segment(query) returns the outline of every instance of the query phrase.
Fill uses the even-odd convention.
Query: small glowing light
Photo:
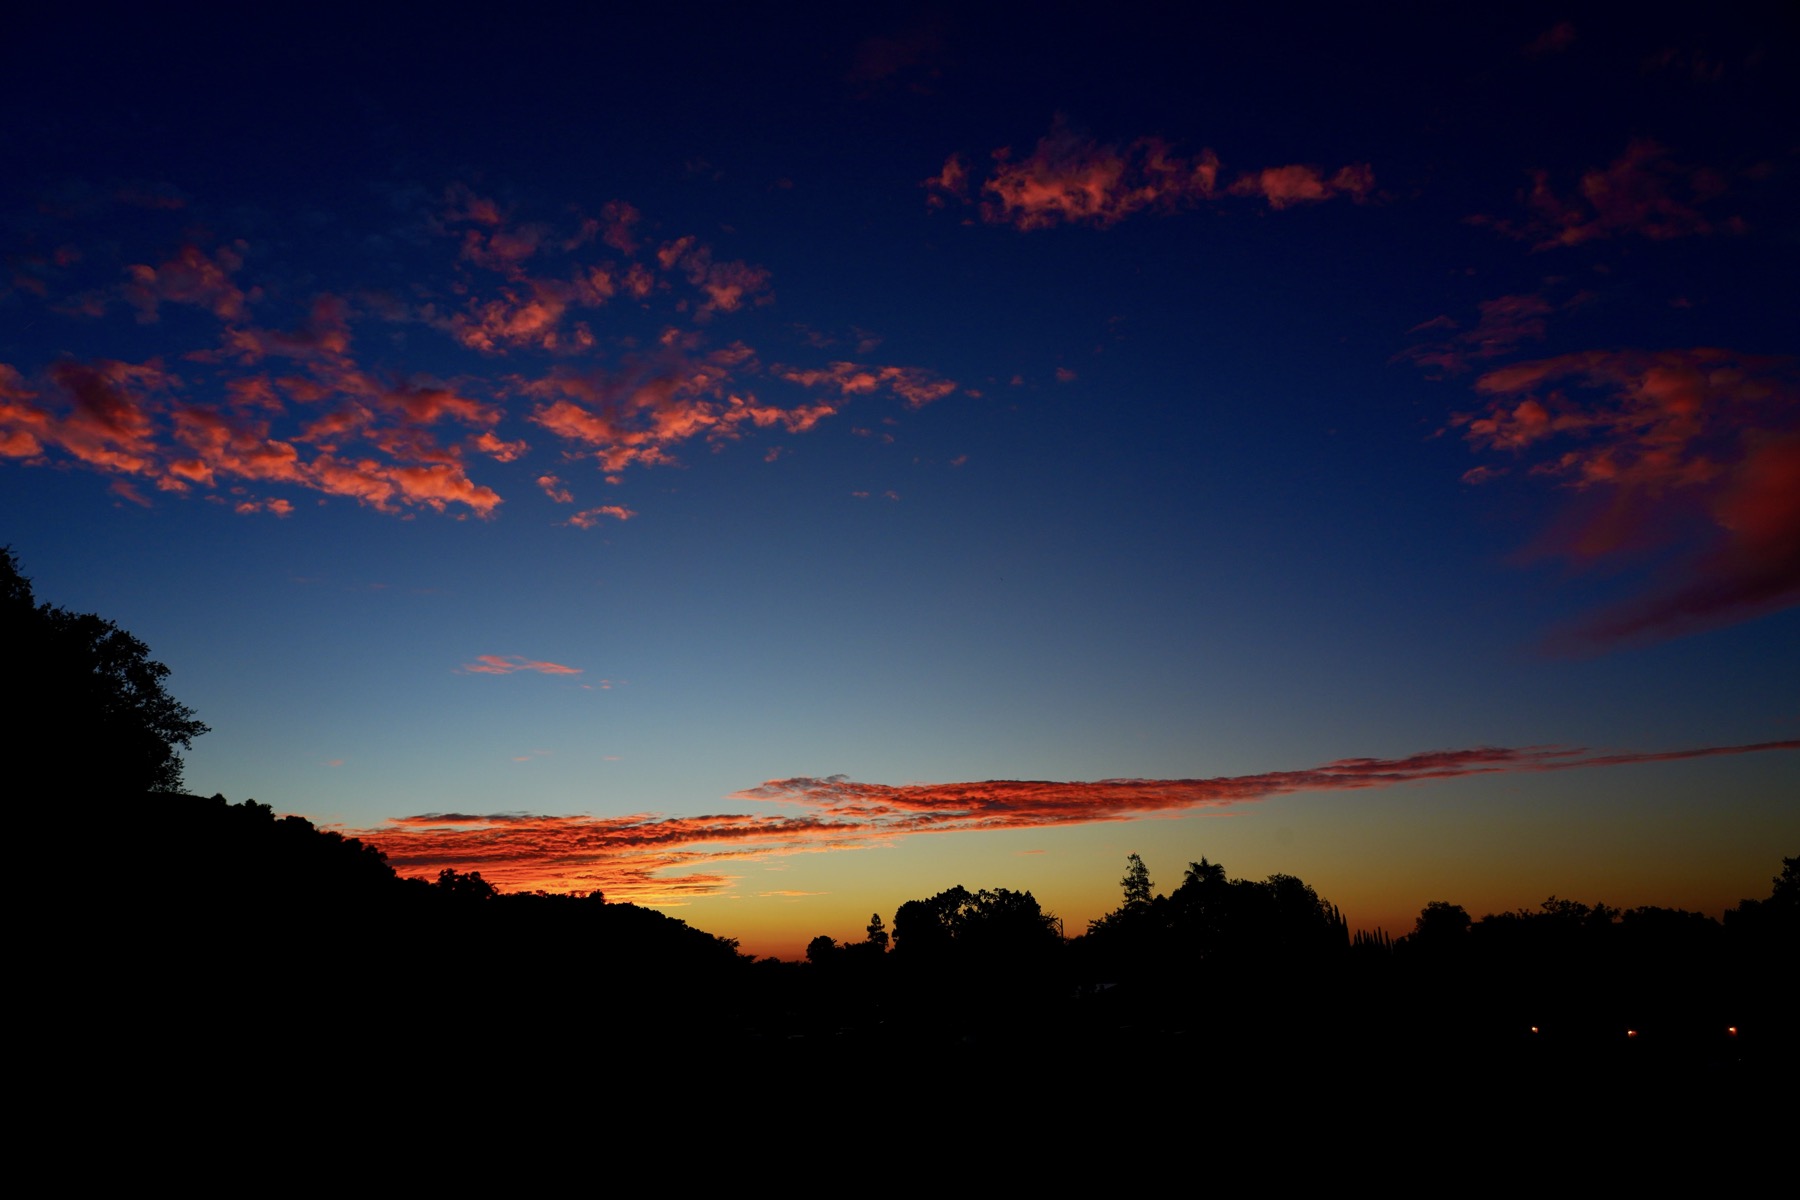
[[[1530,1032],[1535,1035],[1540,1032],[1540,1028],[1536,1025],[1530,1026]]]
[[[1634,1029],[1628,1029],[1626,1032],[1628,1038],[1636,1038],[1638,1035],[1638,1031]]]
[[[1727,1028],[1727,1032],[1728,1036],[1735,1037],[1738,1035],[1738,1028],[1734,1025]]]

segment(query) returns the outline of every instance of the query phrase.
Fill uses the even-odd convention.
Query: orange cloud
[[[756,369],[753,351],[739,343],[704,354],[692,354],[681,348],[684,339],[676,338],[659,354],[631,360],[614,374],[555,372],[543,379],[521,382],[520,391],[541,401],[529,419],[592,455],[606,473],[615,473],[633,465],[647,466],[674,463],[674,449],[696,438],[715,443],[737,439],[747,429],[779,427],[791,433],[805,432],[838,411],[831,402],[787,407],[761,401],[738,387],[738,375]],[[887,367],[869,377],[868,390],[884,384],[898,394],[933,398],[950,390],[924,373]],[[780,377],[805,385],[827,378],[801,379],[783,373]]]
[[[102,359],[89,365],[65,360],[51,367],[50,376],[66,403],[63,412],[54,416],[42,409],[43,419],[29,422],[39,441],[58,446],[84,464],[125,474],[153,474],[158,466],[158,429],[154,418],[158,394],[168,392],[177,382],[154,361],[137,365]]]
[[[489,516],[501,502],[500,496],[490,488],[474,484],[457,464],[439,464],[431,466],[395,467],[391,472],[403,498],[409,502],[424,504],[442,513],[451,502],[463,504],[480,516]]]
[[[1083,223],[1105,228],[1140,212],[1173,212],[1219,196],[1220,160],[1210,148],[1193,157],[1177,156],[1163,140],[1147,136],[1120,148],[1075,134],[1059,119],[1029,156],[1015,160],[1010,147],[994,151],[994,170],[976,189],[971,186],[968,169],[959,155],[951,155],[938,174],[924,181],[930,205],[938,208],[979,198],[983,220],[1027,230],[1067,223]],[[1276,209],[1346,195],[1363,200],[1374,190],[1373,170],[1366,164],[1353,164],[1328,174],[1315,167],[1296,165],[1268,168],[1240,176],[1225,192],[1235,195],[1259,195]]]
[[[506,441],[500,438],[491,431],[483,431],[472,439],[471,443],[475,449],[501,462],[511,462],[521,458],[530,448],[524,440]]]
[[[1666,546],[1689,524],[1674,518],[1684,509],[1705,513],[1714,528],[1710,545],[1683,558],[1676,579],[1637,601],[1594,618],[1571,635],[1580,642],[1652,635],[1665,636],[1752,617],[1800,602],[1800,371],[1793,359],[1749,356],[1713,347],[1660,352],[1592,351],[1515,364],[1490,371],[1475,382],[1488,406],[1452,419],[1476,448],[1536,457],[1530,473],[1557,480],[1578,493],[1605,498],[1573,521],[1550,549],[1578,561]]]
[[[834,388],[845,398],[873,393],[883,387],[903,399],[910,407],[917,408],[952,394],[959,386],[953,381],[945,380],[924,369],[895,366],[866,366],[840,361],[821,369],[801,369],[776,366],[773,372],[780,378],[807,388],[821,387]]]
[[[8,364],[0,363],[0,455],[11,457],[35,457],[43,452],[43,443],[39,436],[51,423],[51,416],[45,409],[33,403],[38,397],[38,393],[27,387],[20,373]]]
[[[392,819],[379,829],[348,831],[383,850],[398,871],[430,877],[445,867],[476,871],[502,888],[605,892],[611,898],[654,902],[726,890],[735,880],[719,867],[797,853],[848,850],[911,834],[1046,827],[1168,816],[1297,793],[1370,790],[1416,782],[1516,772],[1543,772],[1800,749],[1799,739],[1748,745],[1604,754],[1568,747],[1487,747],[1429,752],[1396,759],[1346,758],[1309,769],[1206,779],[1116,779],[1087,782],[997,780],[971,783],[887,785],[854,782],[842,777],[777,779],[735,794],[730,799],[790,806],[799,813],[719,814],[693,817],[502,814],[428,814]]]
[[[553,675],[574,675],[582,673],[582,669],[545,661],[530,660],[517,655],[479,655],[474,662],[464,664],[459,670],[469,673],[503,675],[523,671],[529,671]]]
[[[740,261],[714,263],[710,248],[689,235],[667,244],[658,250],[656,257],[664,272],[672,272],[678,268],[688,281],[706,297],[696,311],[696,318],[706,320],[715,313],[735,311],[745,303],[766,303],[772,298],[767,294],[770,272]]]
[[[450,317],[448,324],[453,335],[465,346],[490,353],[498,353],[508,346],[532,346],[548,350],[558,349],[562,341],[559,326],[569,306],[569,288],[554,281],[526,280],[519,289],[503,289],[500,297],[482,302],[471,302],[471,311]],[[598,295],[598,291],[582,293]]]
[[[770,300],[770,272],[749,262],[721,259],[697,236],[678,237],[641,256],[641,214],[623,201],[609,202],[596,217],[576,215],[573,231],[520,222],[498,202],[457,183],[444,191],[427,222],[452,276],[445,282],[419,276],[404,295],[374,291],[316,294],[282,324],[255,321],[264,293],[245,275],[246,243],[186,244],[165,261],[148,257],[129,266],[123,283],[73,296],[56,294],[78,286],[68,266],[86,261],[78,247],[62,246],[18,260],[26,281],[10,293],[55,314],[105,317],[122,295],[146,322],[172,303],[192,307],[215,319],[211,332],[168,352],[185,373],[179,378],[157,361],[131,363],[103,358],[21,367],[0,363],[0,456],[37,466],[64,459],[112,476],[114,493],[141,504],[161,493],[205,498],[244,513],[293,512],[294,500],[263,494],[267,484],[351,499],[379,511],[494,515],[503,498],[470,469],[518,461],[533,449],[511,423],[525,420],[556,435],[567,455],[591,456],[614,484],[626,466],[672,464],[683,446],[699,441],[715,447],[760,431],[803,434],[842,410],[845,395],[886,391],[915,408],[951,394],[957,385],[921,368],[840,364],[800,385],[831,390],[824,396],[760,395],[750,386],[767,375],[751,348],[737,342],[709,349],[700,324]],[[495,376],[429,377],[392,370],[369,356],[409,352],[412,333],[395,325],[424,326],[486,356],[556,355],[562,365]],[[624,299],[667,309],[660,336],[611,336],[604,370],[577,370],[568,360],[602,350],[585,312]],[[625,506],[607,505],[579,511],[568,523],[583,527],[637,515]],[[389,326],[361,342],[371,322]],[[551,495],[575,497],[559,480]],[[876,340],[858,330],[859,346]]]
[[[1010,223],[1021,229],[1043,228],[1062,222],[1085,222],[1105,227],[1147,208],[1168,211],[1214,195],[1219,167],[1217,156],[1206,149],[1194,160],[1175,157],[1159,139],[1143,138],[1122,149],[1076,136],[1059,122],[1028,157],[1013,163],[1010,150],[996,151],[994,173],[981,185],[984,219],[996,223]]]

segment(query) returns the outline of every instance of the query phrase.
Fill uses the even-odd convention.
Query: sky
[[[1399,933],[1434,899],[1484,914],[1565,898],[1710,911],[1761,895],[1800,836],[1800,32],[1783,5],[1709,5],[1669,20],[1602,7],[1036,5],[557,10],[520,4],[449,21],[364,5],[218,20],[203,8],[120,15],[111,25],[29,12],[0,58],[0,531],[43,600],[117,620],[171,668],[168,689],[212,728],[185,757],[189,791],[259,801],[380,845],[403,874],[472,869],[507,888],[604,891],[784,958],[949,887],[1030,889],[1071,935],[1119,903],[1126,854],[1141,853],[1160,891],[1203,855],[1239,877],[1297,874],[1360,927]]]

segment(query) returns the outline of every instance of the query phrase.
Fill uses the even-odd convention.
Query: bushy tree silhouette
[[[8,725],[19,751],[56,760],[66,772],[97,792],[179,791],[183,785],[182,763],[177,751],[208,730],[190,708],[177,702],[163,687],[170,669],[149,657],[147,645],[112,622],[94,614],[74,613],[35,599],[29,580],[21,574],[11,547],[0,549],[0,628],[12,659],[15,709],[22,717]]]

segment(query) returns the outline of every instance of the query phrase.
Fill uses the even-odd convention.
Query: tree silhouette
[[[0,550],[0,628],[12,658],[16,703],[22,717],[11,725],[20,746],[39,756],[54,756],[95,789],[119,792],[178,791],[183,786],[182,763],[176,751],[209,729],[163,689],[169,668],[150,658],[146,644],[99,615],[75,613],[37,601],[9,546]]]
[[[1146,866],[1139,854],[1133,853],[1128,856],[1128,871],[1121,881],[1126,908],[1130,908],[1142,905],[1147,905],[1151,902],[1153,885]]]

